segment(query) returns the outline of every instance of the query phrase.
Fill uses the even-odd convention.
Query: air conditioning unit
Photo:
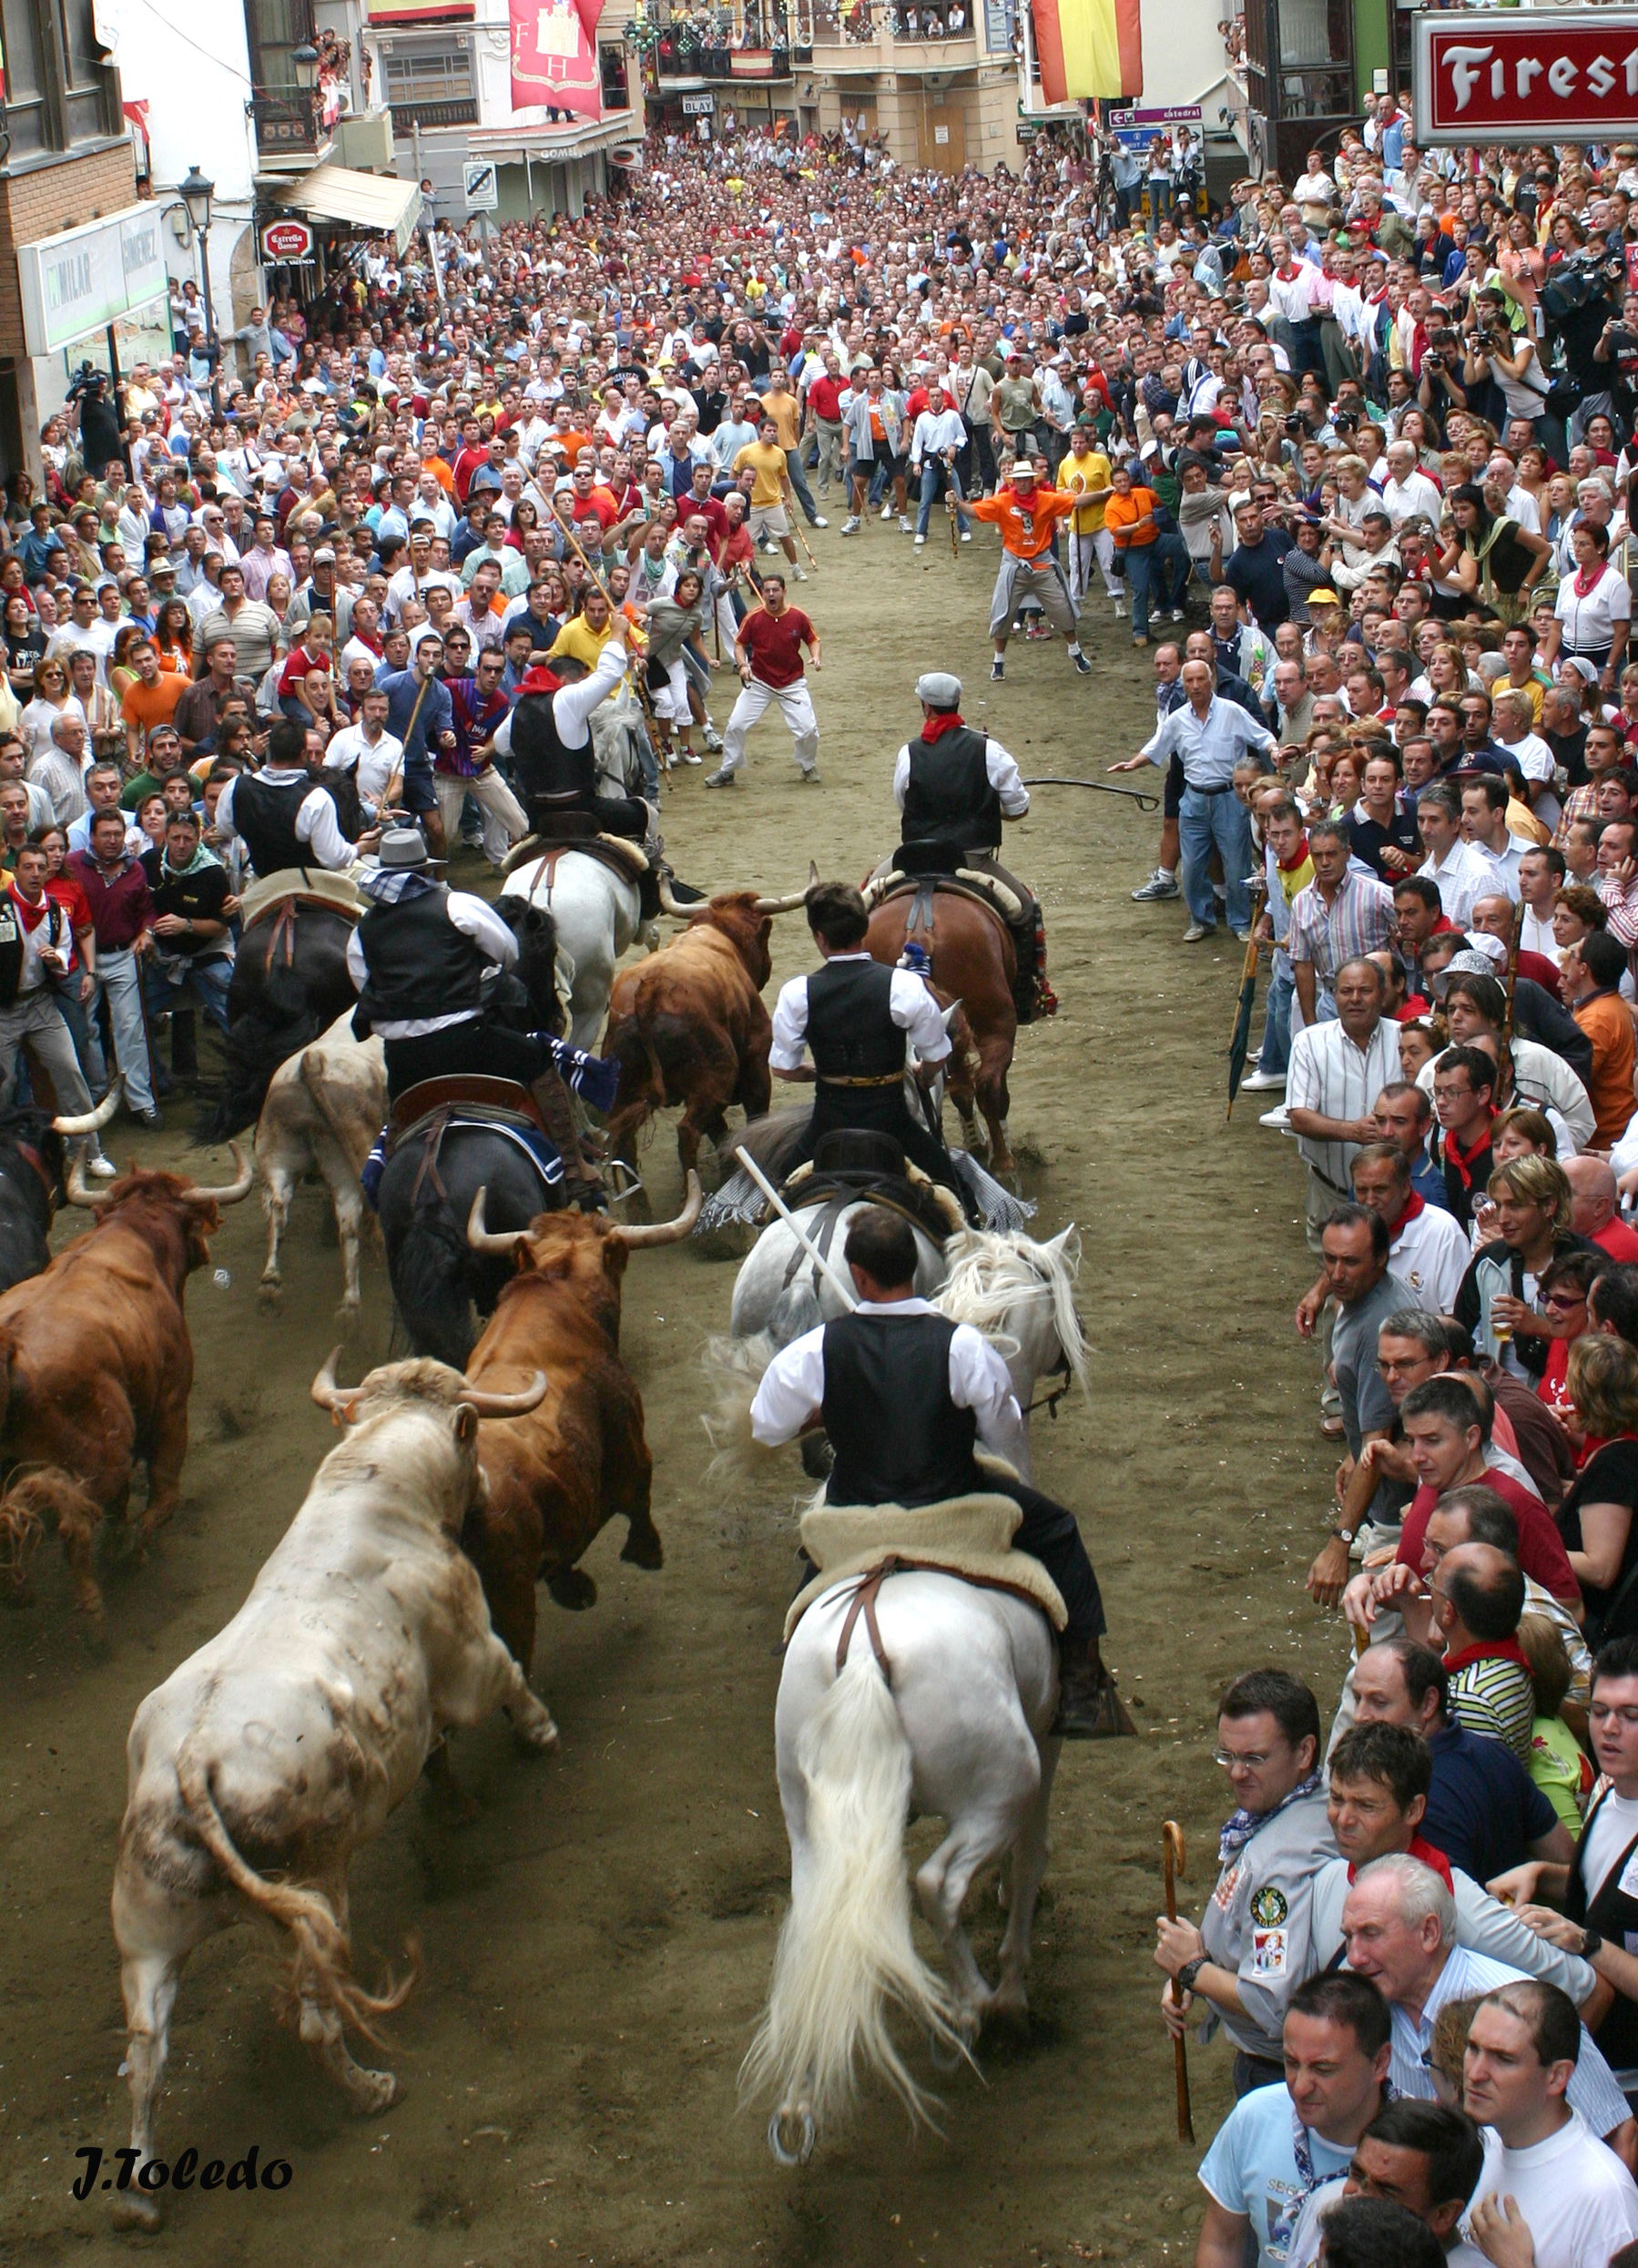
[[[921,83],[929,91],[941,92],[946,90],[953,84],[955,74],[951,71],[925,71],[921,76]]]

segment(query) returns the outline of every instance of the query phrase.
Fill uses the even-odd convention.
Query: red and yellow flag
[[[1052,105],[1083,97],[1133,98],[1142,93],[1143,75],[1139,0],[1032,0],[1036,52],[1043,97]]]

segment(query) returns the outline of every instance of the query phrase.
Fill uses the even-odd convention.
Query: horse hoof
[[[162,2225],[162,2210],[158,2197],[134,2187],[118,2194],[112,2202],[109,2215],[113,2227],[118,2231],[150,2234],[158,2232]]]
[[[806,2110],[796,2112],[777,2109],[770,2120],[768,2137],[770,2151],[778,2163],[786,2168],[794,2168],[807,2163],[812,2153],[816,2138],[816,2128],[812,2111]],[[788,2127],[793,2130],[797,2138],[794,2148],[787,2145],[786,2132]]]
[[[275,1310],[281,1305],[282,1279],[279,1277],[264,1277],[259,1282],[258,1291],[259,1305],[264,1309]]]

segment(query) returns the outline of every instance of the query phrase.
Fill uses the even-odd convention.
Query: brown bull
[[[682,907],[662,888],[664,908],[689,923],[684,932],[619,976],[612,991],[604,1053],[620,1062],[619,1086],[607,1130],[610,1153],[633,1163],[636,1134],[652,1114],[668,1104],[684,1105],[677,1131],[678,1154],[685,1175],[696,1170],[702,1136],[722,1144],[728,1105],[738,1103],[748,1119],[765,1114],[770,1104],[771,1020],[760,995],[770,976],[770,916],[802,905],[805,893],[780,899],[761,898],[748,890],[720,894],[703,905]]]
[[[630,1249],[679,1241],[691,1231],[702,1205],[698,1176],[689,1175],[685,1212],[671,1223],[633,1227],[570,1211],[538,1215],[526,1231],[500,1234],[483,1228],[485,1190],[474,1199],[467,1233],[473,1248],[514,1260],[519,1273],[503,1288],[494,1312],[466,1366],[470,1383],[491,1387],[514,1370],[545,1373],[546,1394],[528,1413],[483,1423],[478,1451],[486,1482],[486,1501],[469,1516],[462,1539],[481,1576],[494,1629],[527,1675],[534,1649],[537,1581],[544,1581],[560,1605],[580,1609],[595,1602],[595,1584],[575,1565],[609,1520],[624,1516],[629,1528],[622,1557],[647,1570],[660,1567],[664,1552],[650,1514],[652,1459],[646,1441],[641,1398],[618,1353],[622,1283]]]
[[[989,1169],[999,1175],[1015,1170],[1005,1124],[1010,1105],[1008,1075],[1013,1059],[1017,1025],[1013,990],[1016,958],[1012,938],[999,915],[962,892],[938,890],[932,895],[931,921],[910,926],[921,894],[913,889],[887,899],[871,911],[865,947],[876,961],[898,966],[911,935],[928,951],[932,982],[941,1000],[960,999],[978,1060],[974,1083],[978,1106],[989,1133]],[[965,1125],[970,1114],[953,1081],[952,1091]]]
[[[219,1226],[219,1206],[242,1200],[251,1185],[251,1168],[234,1144],[237,1180],[226,1188],[199,1188],[169,1173],[135,1170],[98,1197],[89,1196],[77,1162],[68,1178],[68,1195],[97,1214],[97,1226],[56,1256],[44,1271],[0,1295],[0,1361],[5,1398],[0,1455],[15,1480],[0,1502],[0,1558],[14,1592],[25,1592],[29,1561],[43,1537],[45,1516],[55,1516],[72,1576],[75,1607],[97,1620],[102,1596],[91,1574],[91,1539],[102,1515],[124,1518],[136,1462],[148,1466],[148,1501],[137,1531],[144,1543],[174,1512],[186,1450],[193,1358],[183,1303],[188,1276],[209,1261],[207,1237]]]

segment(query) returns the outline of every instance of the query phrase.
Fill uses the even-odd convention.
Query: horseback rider
[[[961,683],[950,673],[930,672],[918,678],[915,690],[925,717],[921,736],[900,748],[892,788],[901,813],[901,846],[940,844],[959,851],[963,866],[994,879],[1018,902],[1015,915],[992,900],[1013,938],[1015,956],[1014,1002],[1021,1023],[1056,1012],[1057,1003],[1045,977],[1044,936],[1039,906],[1030,888],[999,863],[996,854],[1004,823],[1023,818],[1030,809],[1030,798],[1012,757],[1000,742],[969,727],[961,716]],[[897,861],[890,857],[878,871],[891,872]]]
[[[761,1380],[751,1408],[751,1433],[763,1446],[778,1447],[821,1419],[835,1456],[825,1497],[830,1504],[922,1506],[975,1493],[1001,1494],[1018,1503],[1022,1517],[1012,1545],[1042,1562],[1062,1594],[1069,1618],[1060,1642],[1060,1700],[1053,1736],[1106,1738],[1133,1730],[1101,1659],[1100,1641],[1106,1625],[1099,1588],[1073,1514],[1020,1480],[983,1470],[973,1453],[978,1446],[1016,1469],[1026,1451],[1023,1423],[1002,1358],[973,1327],[953,1323],[913,1292],[917,1245],[909,1222],[888,1209],[872,1205],[854,1217],[843,1250],[860,1303],[856,1311],[799,1337],[775,1358]]]
[[[389,1101],[426,1081],[472,1073],[508,1080],[529,1090],[559,1156],[572,1201],[587,1210],[602,1205],[602,1186],[582,1159],[567,1089],[571,1086],[601,1110],[613,1108],[619,1066],[584,1053],[546,1032],[519,1030],[502,1021],[492,1006],[497,979],[518,961],[518,941],[490,903],[435,878],[424,837],[417,828],[401,826],[382,836],[378,867],[358,870],[356,880],[371,905],[347,944],[347,966],[360,995],[352,1029],[361,1039],[372,1031],[383,1040]]]
[[[589,674],[582,662],[563,656],[550,666],[539,664],[525,672],[515,704],[494,735],[494,752],[511,759],[516,788],[536,834],[549,841],[561,835],[561,821],[571,816],[594,819],[597,830],[634,841],[648,852],[648,870],[638,880],[643,920],[654,920],[659,914],[658,879],[661,850],[656,809],[640,798],[600,794],[589,720],[594,710],[616,691],[628,669],[623,615],[612,615],[610,634]]]
[[[814,1083],[815,1096],[810,1134],[799,1155],[810,1155],[822,1136],[840,1127],[890,1134],[915,1165],[964,1198],[944,1144],[909,1108],[904,1091],[907,1039],[917,1053],[916,1080],[925,1090],[952,1051],[939,1005],[922,977],[874,961],[864,947],[869,920],[860,890],[843,882],[820,882],[809,889],[805,900],[809,926],[824,965],[818,972],[788,981],[781,989],[773,1016],[770,1068],[781,1081]]]
[[[367,830],[351,840],[333,787],[339,787],[351,809],[356,809],[356,796],[349,781],[327,782],[322,776],[322,750],[300,721],[282,717],[271,727],[266,762],[254,773],[240,775],[227,784],[217,805],[214,826],[222,839],[242,839],[254,873],[263,880],[276,873],[316,866],[331,870],[351,870],[361,852],[374,848],[378,835]]]

